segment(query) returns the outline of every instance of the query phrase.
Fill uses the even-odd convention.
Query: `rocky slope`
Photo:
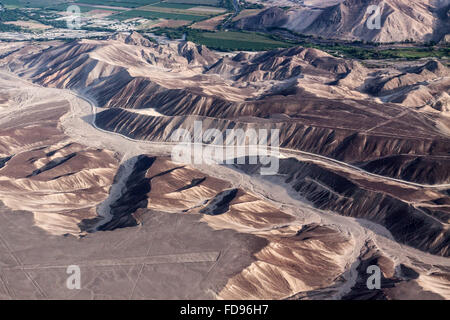
[[[61,235],[70,233],[77,234],[80,230],[77,225],[80,220],[97,216],[96,206],[107,197],[113,174],[118,167],[118,162],[113,152],[101,149],[89,148],[69,140],[58,123],[69,113],[69,101],[49,90],[39,90],[19,82],[13,78],[2,75],[0,79],[2,86],[0,95],[5,98],[5,107],[1,108],[2,122],[0,133],[0,185],[1,201],[10,208],[17,210],[27,210],[32,211],[35,225],[54,235]]]
[[[98,298],[222,298],[227,297],[284,298],[303,290],[315,289],[322,285],[333,285],[335,277],[347,271],[353,242],[350,237],[328,237],[315,241],[305,241],[294,237],[296,231],[302,228],[301,222],[268,201],[229,182],[211,176],[194,168],[173,163],[169,158],[140,154],[119,164],[118,158],[124,156],[124,146],[120,144],[111,151],[88,146],[93,139],[108,147],[106,139],[87,137],[79,139],[69,127],[74,121],[73,109],[81,102],[66,92],[34,86],[7,73],[1,72],[2,89],[0,94],[3,98],[1,139],[0,200],[1,240],[18,251],[0,251],[2,261],[0,298],[32,298],[37,299],[56,298],[85,298],[93,294]],[[328,279],[312,277],[307,273],[295,273],[291,264],[299,264],[319,242],[325,256],[311,259],[311,269],[316,261],[330,266]],[[73,297],[65,287],[66,263],[82,266],[85,283],[83,289]],[[163,280],[162,290],[147,290],[147,280],[136,281],[121,268],[140,268],[141,263],[152,266],[151,271],[141,271],[153,281]],[[271,282],[271,287],[251,289],[247,286],[249,282]],[[246,274],[248,268],[253,269],[258,264],[258,271],[251,280],[237,274]],[[274,273],[286,278],[290,283],[276,283],[272,277]],[[272,228],[295,238],[290,240],[272,234]],[[103,271],[106,265],[116,279],[111,283]],[[289,257],[289,262],[284,259],[273,258],[281,252]],[[152,256],[144,243],[152,243]],[[326,232],[332,227],[321,226],[319,230]],[[333,252],[337,245],[340,249],[339,253]],[[195,282],[198,289],[189,288]],[[290,246],[295,242],[298,250]]]
[[[438,41],[445,38],[450,29],[448,15],[449,5],[446,1],[422,0],[345,0],[322,5],[297,5],[287,10],[274,6],[256,15],[243,17],[235,23],[235,28],[250,30],[265,30],[271,28],[286,28],[296,32],[329,38],[339,39],[373,41],[385,43],[411,40],[419,42]],[[369,11],[370,6],[380,6],[380,29],[376,28],[368,29],[367,22],[373,20],[374,11]]]
[[[450,200],[445,194],[436,192],[418,196],[422,190],[400,187],[388,187],[382,183],[375,183],[368,181],[363,182],[347,174],[334,172],[325,166],[312,163],[298,161],[297,159],[283,159],[280,163],[280,175],[285,177],[284,182],[287,188],[291,188],[301,196],[323,210],[328,210],[352,217],[363,218],[377,223],[387,228],[397,241],[408,244],[420,249],[445,256],[449,256],[449,241],[450,235],[448,228],[450,209],[449,205],[437,206],[430,206],[429,203],[438,200],[448,204]],[[256,168],[248,165],[241,168],[253,175],[257,172]]]
[[[298,47],[253,54],[244,53],[221,57],[205,48],[182,42],[160,45],[152,43],[137,34],[113,36],[109,41],[83,40],[48,48],[41,53],[22,54],[15,52],[5,57],[8,67],[42,85],[75,90],[93,98],[97,104],[105,110],[96,115],[96,126],[138,140],[169,143],[175,130],[183,128],[194,134],[194,122],[202,120],[203,130],[214,128],[224,132],[228,129],[280,129],[280,146],[285,149],[312,153],[348,163],[377,175],[428,185],[446,184],[450,181],[448,166],[450,120],[444,112],[422,105],[409,106],[398,98],[402,94],[408,96],[415,86],[423,86],[432,93],[436,86],[447,87],[450,72],[443,64],[433,61],[385,69],[367,69],[357,62],[336,58],[318,50]],[[359,197],[358,189],[352,188],[348,192],[356,199],[346,205],[331,205],[327,209],[351,216],[360,211],[357,199],[373,198],[373,206],[380,208],[380,203],[387,202],[386,210],[375,213],[384,216],[386,212],[399,207],[403,218],[420,215],[405,203],[391,205],[392,199],[383,200],[376,193]],[[397,230],[391,219],[374,220],[384,225],[404,242],[428,251],[446,255],[446,236],[437,242],[432,239],[414,240],[407,235],[417,229]],[[434,222],[423,226],[436,238]],[[377,192],[385,192],[386,185],[382,185]],[[439,211],[432,216],[446,216]]]
[[[447,101],[444,93],[448,87],[449,69],[436,61],[393,69],[368,70],[357,62],[335,58],[319,50],[299,48],[283,49],[257,54],[241,54],[221,58],[207,49],[183,42],[161,46],[148,42],[137,34],[129,36],[117,36],[108,41],[85,40],[57,46],[38,54],[15,53],[5,58],[9,63],[9,67],[43,85],[73,89],[91,96],[99,106],[111,109],[100,114],[97,119],[100,127],[140,139],[167,141],[172,127],[190,127],[192,120],[188,116],[216,118],[211,124],[223,128],[234,126],[245,127],[250,123],[254,126],[263,126],[281,128],[281,146],[330,156],[339,160],[361,162],[402,154],[426,156],[448,156],[448,136],[450,123],[446,115]],[[122,109],[148,109],[157,111],[152,115],[141,112],[127,112]],[[439,166],[439,158],[429,158]],[[426,176],[415,179],[425,181]],[[423,94],[418,97],[418,87]],[[437,113],[429,117],[428,112]],[[155,117],[156,113],[165,117]],[[283,120],[276,115],[283,115]]]
[[[286,298],[381,298],[390,299],[406,296],[405,290],[413,287],[418,297],[448,298],[449,210],[449,121],[445,112],[430,105],[397,103],[389,98],[423,84],[435,99],[438,88],[447,88],[448,68],[435,61],[369,70],[357,62],[338,59],[315,49],[293,48],[260,53],[242,53],[223,56],[187,42],[172,42],[164,46],[152,43],[136,34],[119,34],[106,41],[91,40],[3,47],[1,65],[21,76],[22,80],[2,70],[0,150],[0,232],[20,253],[4,253],[7,269],[0,279],[8,279],[7,285],[0,287],[1,297],[21,297],[15,283],[29,283],[23,297],[69,297],[68,293],[54,284],[48,269],[64,279],[54,268],[65,271],[63,264],[79,263],[88,277],[87,288],[79,296],[133,298],[253,298],[257,299]],[[182,127],[193,133],[195,120],[202,120],[203,129],[280,129],[280,174],[264,179],[254,175],[258,166],[184,165],[170,161],[171,134]],[[383,269],[383,289],[369,293],[364,289],[365,269],[372,262]],[[36,283],[15,281],[26,275],[22,264],[37,274]],[[108,265],[121,288],[112,286],[102,271]],[[54,249],[36,254],[35,244]],[[23,231],[18,235],[12,222],[17,220]]]

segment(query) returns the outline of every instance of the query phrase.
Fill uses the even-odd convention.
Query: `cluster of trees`
[[[19,32],[23,29],[18,26],[9,24],[5,24],[0,22],[0,32]]]
[[[5,9],[5,8],[1,11],[0,12],[0,22],[14,21],[23,20],[28,20],[28,18],[18,9]]]
[[[156,28],[151,31],[153,34],[161,36],[165,36],[172,40],[179,39],[181,39],[188,29],[184,27],[179,27],[177,28]]]
[[[39,11],[35,11],[27,13],[23,13],[26,17],[33,20],[43,24],[51,26],[55,28],[65,28],[68,26],[67,25],[66,21],[62,20],[54,20],[59,16],[55,14],[48,15],[50,14],[40,10]]]
[[[20,27],[12,24],[5,24],[5,22],[15,21],[22,20],[28,20],[27,18],[23,16],[20,10],[15,9],[13,10],[9,10],[3,7],[2,6],[2,10],[0,12],[0,32],[18,32],[22,30]]]
[[[234,11],[235,9],[233,4],[233,0],[220,0],[219,6],[228,9],[226,10]]]

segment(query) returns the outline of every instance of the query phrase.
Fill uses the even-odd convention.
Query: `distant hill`
[[[235,23],[236,28],[250,30],[261,30],[274,27],[283,27],[297,32],[330,38],[336,38],[350,40],[359,40],[380,42],[384,43],[391,42],[399,42],[411,40],[418,42],[439,41],[443,39],[445,35],[450,33],[450,20],[449,15],[450,1],[444,0],[347,0],[324,8],[313,6],[297,6],[289,9],[276,7],[271,7],[256,15],[244,17]],[[368,27],[367,22],[376,22],[376,11],[370,10],[372,6],[379,6],[379,28]]]

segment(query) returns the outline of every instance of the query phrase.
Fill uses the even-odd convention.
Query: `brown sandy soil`
[[[448,255],[447,231],[448,209],[428,202],[440,201],[439,196],[449,186],[450,174],[448,167],[448,119],[445,111],[429,112],[425,109],[389,102],[393,96],[407,92],[417,85],[425,86],[431,92],[446,87],[449,71],[440,61],[430,61],[410,66],[400,65],[396,68],[367,69],[358,62],[336,58],[319,50],[298,47],[254,54],[240,53],[232,57],[222,57],[204,47],[187,42],[174,42],[164,45],[152,44],[137,33],[116,35],[107,41],[85,40],[55,47],[38,57],[16,53],[4,58],[12,69],[46,86],[82,90],[95,99],[97,104],[105,109],[96,116],[96,125],[105,130],[114,132],[135,140],[164,144],[168,143],[171,133],[178,128],[184,128],[192,132],[194,120],[203,120],[204,129],[215,128],[223,132],[232,128],[247,129],[251,128],[280,129],[280,144],[288,156],[310,156],[336,173],[344,173],[351,178],[347,190],[341,191],[334,181],[316,181],[316,177],[295,187],[322,205],[325,199],[335,197],[347,199],[364,189],[374,202],[380,197],[402,212],[401,217],[420,217],[424,227],[422,240],[417,237],[417,228],[400,228],[401,223],[381,220],[377,204],[361,211],[356,200],[344,207],[337,201],[331,208],[345,215],[368,217],[372,221],[385,225],[405,243],[436,254]],[[414,200],[408,194],[412,186],[416,190]],[[80,66],[89,66],[90,72],[85,74]],[[133,109],[144,109],[155,113],[137,112]]]
[[[417,68],[368,70],[355,61],[340,60],[318,50],[298,48],[253,54],[243,53],[228,58],[192,43],[174,42],[159,47],[136,34],[118,34],[107,41],[83,40],[67,44],[41,44],[19,47],[5,45],[2,64],[20,76],[1,71],[0,146],[0,200],[5,204],[0,210],[0,252],[6,267],[1,269],[0,293],[6,298],[24,297],[45,298],[257,298],[321,298],[336,299],[364,295],[365,263],[376,256],[392,290],[375,291],[382,299],[406,296],[402,288],[414,288],[419,295],[448,299],[448,233],[448,177],[445,170],[448,157],[445,112],[430,112],[383,101],[386,91],[400,92],[423,81],[441,82],[449,70],[438,63],[422,63]],[[195,119],[204,119],[204,128],[280,128],[283,151],[279,175],[265,178],[255,175],[257,167],[233,167],[213,165],[182,165],[171,162],[168,138],[175,128],[191,128]],[[80,264],[85,278],[82,291],[69,293],[64,286],[67,264]],[[104,111],[93,116],[96,104]],[[52,250],[36,251],[38,245]],[[437,88],[427,85],[431,92]]]
[[[348,266],[334,262],[339,257],[338,261],[346,261],[353,252],[354,242],[349,238],[338,235],[337,231],[323,227],[313,226],[306,234],[309,241],[303,241],[304,233],[300,238],[296,234],[303,227],[291,215],[284,213],[270,203],[239,189],[225,211],[216,215],[204,213],[214,198],[230,189],[231,185],[225,181],[207,176],[202,172],[186,166],[179,166],[163,158],[157,158],[146,172],[145,176],[151,186],[147,195],[148,201],[146,208],[157,211],[169,211],[177,215],[203,215],[202,220],[216,230],[234,230],[246,234],[253,234],[265,240],[269,244],[255,255],[256,261],[239,275],[231,279],[218,297],[227,299],[236,298],[245,299],[286,298],[300,291],[306,291],[332,285],[336,276],[343,273]],[[145,220],[146,210],[142,208],[136,211],[134,218],[141,223]],[[312,277],[312,269],[323,263],[323,273],[316,278]],[[298,272],[295,265],[303,264],[304,272]],[[312,249],[322,254],[316,256],[309,256]],[[311,267],[305,266],[305,261],[310,261]],[[325,271],[331,275],[324,277]],[[317,236],[317,242],[312,239]]]
[[[78,144],[62,142],[18,153],[0,170],[0,188],[2,192],[2,201],[20,216],[14,223],[30,218],[30,214],[19,210],[31,210],[34,223],[26,222],[20,235],[33,243],[53,248],[50,255],[18,255],[13,252],[4,252],[5,256],[13,259],[11,263],[7,262],[2,277],[4,298],[83,298],[92,297],[103,298],[188,298],[215,297],[227,283],[229,278],[247,267],[251,267],[255,252],[271,252],[271,248],[263,249],[272,239],[263,234],[272,227],[292,223],[294,218],[256,197],[240,191],[230,204],[230,209],[219,217],[202,220],[197,205],[210,199],[229,187],[225,181],[208,177],[199,185],[180,191],[196,178],[205,176],[200,172],[187,167],[181,168],[166,159],[158,159],[146,174],[152,185],[149,200],[148,210],[142,208],[133,214],[139,222],[139,230],[127,229],[114,235],[114,241],[117,245],[110,249],[91,244],[108,241],[103,233],[90,234],[80,242],[71,237],[62,242],[58,239],[64,234],[79,234],[78,224],[81,220],[95,218],[95,205],[106,198],[117,166],[111,152],[87,149]],[[64,275],[66,264],[77,264],[83,268],[84,290],[71,297],[70,291],[64,288]],[[153,242],[152,237],[160,237],[167,233],[169,240],[164,247],[154,245],[145,253],[132,253],[138,245],[132,241],[123,246],[120,235],[135,238],[134,233],[139,231],[140,236],[135,240]],[[281,290],[271,298],[286,296],[305,288],[299,285],[298,274],[294,274],[291,286]],[[282,262],[259,272],[263,278],[270,277],[272,273],[288,274]],[[177,284],[176,289],[166,285],[164,290],[154,291],[148,289],[147,281],[151,281],[154,288],[156,278]],[[18,249],[21,242],[6,230],[1,230],[2,242]],[[114,286],[108,285],[106,267],[116,278],[114,285],[120,284],[121,290],[113,290]],[[199,290],[187,289],[188,284],[192,281],[202,281]],[[230,228],[241,232],[238,240],[230,240]],[[241,297],[267,297],[269,293],[253,292]],[[162,223],[169,223],[177,229],[158,227],[155,218]],[[68,160],[46,170],[50,162],[68,158]],[[9,219],[10,212],[6,207],[1,210],[3,219]],[[263,233],[260,235],[242,235],[245,229]],[[25,289],[19,291],[14,283],[25,281]],[[207,238],[212,236],[215,246],[204,245]],[[68,255],[61,252],[56,262],[54,255],[63,248]],[[35,248],[28,246],[22,252],[32,252]],[[183,282],[176,276],[183,269]],[[169,211],[174,213],[162,215],[156,211]],[[194,235],[190,242],[186,240],[186,234]],[[45,112],[49,109],[38,109],[36,113]],[[150,238],[144,236],[148,227]],[[29,125],[24,118],[21,125]],[[36,109],[35,105],[29,105],[30,110]],[[231,258],[234,264],[226,263]],[[33,230],[32,224],[40,228]],[[157,227],[159,232],[151,231]],[[33,279],[28,285],[27,279]],[[182,226],[183,232],[177,230]],[[291,245],[283,244],[287,248]]]
[[[192,25],[191,24],[191,28],[197,29],[208,30],[212,31],[216,30],[217,26],[228,16],[228,14],[224,14],[224,15],[217,16],[210,19],[205,20],[197,22]]]
[[[9,249],[2,253],[6,260],[2,273],[0,293],[3,298],[178,298],[205,298],[222,297],[222,290],[227,290],[230,279],[277,248],[287,251],[291,244],[272,234],[272,228],[280,228],[289,234],[302,227],[295,222],[295,218],[252,194],[239,190],[225,211],[216,216],[200,213],[214,199],[233,185],[189,167],[181,167],[164,158],[157,158],[144,177],[151,182],[151,191],[147,194],[148,206],[134,211],[132,217],[138,221],[139,228],[115,229],[114,233],[97,232],[78,239],[68,234],[80,235],[80,222],[97,218],[96,207],[108,197],[118,165],[113,153],[105,150],[92,149],[71,141],[57,124],[68,110],[63,95],[37,107],[33,102],[39,95],[39,88],[29,86],[21,89],[21,111],[26,117],[8,114],[9,120],[0,134],[15,141],[4,142],[2,153],[15,155],[0,170],[1,201],[6,205],[0,209],[1,219],[12,219],[10,208],[15,210],[14,225],[20,224],[22,231],[19,239],[6,228],[0,231],[2,243]],[[70,263],[80,265],[83,271],[84,289],[75,295],[64,287],[65,270]],[[307,275],[293,274],[290,279],[291,286],[281,288],[272,298],[286,297],[306,288],[300,284],[306,281]],[[281,262],[265,267],[266,262],[256,262],[264,265],[258,273],[257,279],[271,277],[273,272],[287,276],[292,271]],[[11,112],[11,97],[19,98],[20,89],[12,88],[1,94]],[[19,131],[30,126],[41,133],[38,140],[29,140],[30,133]],[[253,290],[240,298],[268,297],[271,293]],[[165,236],[164,245],[141,246],[136,241],[153,242]],[[36,250],[33,244],[53,249],[46,254],[29,254]],[[148,281],[152,282],[152,288],[164,285],[155,279],[178,285],[165,285],[163,290],[149,290]],[[199,290],[192,290],[187,284],[200,281]],[[106,281],[112,274],[116,279],[113,284]],[[116,244],[106,249],[103,241]],[[204,179],[197,185],[191,185],[195,179]],[[174,229],[159,226],[166,223],[172,225]],[[293,262],[300,263],[299,252]],[[23,282],[21,291],[15,284]],[[28,245],[23,246],[22,239],[27,239]],[[8,126],[13,126],[15,131],[8,131]],[[333,285],[331,277],[326,285]],[[48,99],[56,96],[51,91]],[[4,78],[11,85],[11,78]],[[120,290],[113,290],[120,283]],[[177,278],[183,273],[183,281]],[[41,98],[47,94],[43,90]]]
[[[222,13],[226,11],[227,10],[223,8],[213,7],[201,6],[197,6],[192,8],[186,9],[188,11],[192,11],[212,13],[219,14],[217,13]]]
[[[265,241],[258,237],[238,233],[230,230],[216,231],[199,221],[199,216],[189,215],[176,215],[149,211],[143,218],[142,224],[137,228],[118,229],[113,232],[99,232],[80,239],[72,237],[50,236],[40,228],[33,227],[33,215],[23,211],[12,211],[6,207],[0,206],[0,234],[2,265],[0,281],[0,299],[214,299],[230,277],[254,262],[253,253],[264,247]],[[81,270],[81,290],[70,290],[66,287],[67,269],[71,265],[78,265]]]
[[[96,205],[106,199],[114,174],[117,169],[117,162],[111,152],[98,150],[88,150],[84,147],[76,144],[57,145],[59,144],[33,151],[16,154],[1,171],[0,189],[3,194],[2,200],[8,207],[18,210],[28,210],[34,213],[35,224],[52,234],[60,235],[68,233],[79,234],[80,230],[77,224],[83,219],[97,217]],[[61,161],[66,161],[52,169],[43,171],[49,163]]]
[[[249,16],[256,15],[264,10],[265,9],[243,9],[234,19],[233,17],[233,21],[236,21]]]
[[[173,163],[167,158],[158,158],[146,173],[146,177],[151,180],[151,190],[148,194],[149,202],[147,208],[158,211],[181,212],[188,214],[195,214],[202,213],[203,209],[207,207],[210,200],[227,190],[233,189],[230,183],[204,174],[200,171],[190,167]],[[204,219],[212,226],[220,229],[225,227],[243,231],[255,231],[289,224],[295,220],[293,217],[283,212],[269,203],[257,197],[242,190],[237,189],[236,193],[229,203],[226,215],[222,214],[212,217],[205,214]]]
[[[46,25],[33,21],[7,21],[9,22],[5,22],[5,24],[10,24],[26,28],[31,29],[39,29],[43,30],[48,29],[53,27]]]
[[[185,20],[174,20],[160,19],[155,23],[156,22],[151,22],[148,26],[149,27],[154,28],[158,27],[162,28],[167,27],[175,28],[188,25],[192,22],[191,21]],[[146,28],[147,26],[143,25],[143,28]]]
[[[40,96],[39,91],[30,86],[26,89],[12,88],[8,90],[8,85],[4,85],[0,94],[7,99],[7,106],[0,131],[0,154],[13,157],[0,169],[0,188],[3,202],[9,207],[16,210],[30,210],[33,214],[35,224],[51,234],[60,235],[68,233],[77,234],[81,231],[77,225],[83,219],[96,216],[96,206],[106,198],[115,172],[118,167],[118,162],[111,151],[90,148],[71,142],[62,130],[59,124],[60,119],[66,115],[69,110],[69,102],[51,93],[44,93]],[[2,83],[11,83],[9,78],[1,78]],[[20,114],[15,114],[18,109]]]
[[[266,236],[270,244],[254,256],[258,259],[239,274],[232,278],[220,294],[220,299],[285,299],[299,292],[306,292],[329,286],[343,273],[346,267],[345,263],[346,257],[351,255],[354,244],[351,238],[342,234],[337,230],[327,227],[313,225],[304,227],[306,231],[300,231],[296,228],[287,228],[275,230]]]
[[[97,18],[102,18],[107,17],[114,14],[116,14],[120,11],[105,10],[97,9],[96,10],[92,10],[88,12],[88,14],[90,17]]]

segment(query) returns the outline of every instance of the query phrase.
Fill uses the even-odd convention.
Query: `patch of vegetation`
[[[1,0],[0,3],[7,8],[18,8],[22,7],[22,3],[18,0]]]
[[[1,0],[0,3],[4,4],[7,8],[43,8],[57,4],[60,4],[68,2],[64,0]]]
[[[246,1],[244,1],[243,4],[243,8],[246,9],[263,9],[265,8],[264,5],[257,3],[259,4],[255,3],[250,3]]]
[[[171,40],[180,39],[182,38],[184,34],[188,32],[187,28],[183,27],[179,27],[181,28],[156,28],[151,30],[152,33],[158,36],[165,36]]]
[[[220,1],[219,5],[224,8],[225,8],[230,11],[235,11],[235,8],[233,4],[233,0],[220,0]]]
[[[67,9],[71,4],[71,3],[67,4],[60,4],[44,8],[47,10],[57,11],[62,12],[66,11]],[[78,4],[77,6],[79,7],[82,13],[84,13],[89,12],[95,10],[96,10],[100,9],[92,6]],[[110,11],[121,11],[120,9],[106,8],[101,8],[101,10]]]
[[[115,32],[115,30],[109,28],[103,27],[96,27],[86,26],[82,26],[81,29],[83,30],[95,32]]]
[[[450,57],[450,48],[439,48],[435,47],[423,48],[401,48],[389,49],[367,48],[348,45],[337,44],[333,45],[326,45],[314,44],[303,42],[298,45],[316,48],[327,52],[335,56],[364,60],[374,60],[397,59],[415,60],[423,58],[429,58],[433,57],[438,58]]]
[[[213,32],[193,30],[187,30],[187,40],[204,45],[210,48],[222,51],[262,51],[293,46],[293,44],[273,39],[266,35],[254,32],[237,32],[233,31],[227,32],[223,31]]]
[[[450,47],[442,48],[428,47],[430,48],[409,48],[401,49],[381,50],[378,52],[382,55],[388,55],[393,56],[396,58],[404,59],[413,60],[424,58],[433,57],[439,58],[450,57]]]
[[[264,33],[240,31],[220,31],[216,32],[203,30],[191,29],[188,27],[181,27],[177,28],[155,28],[150,31],[157,35],[164,35],[171,39],[180,39],[186,34],[187,40],[199,44],[205,45],[210,48],[221,51],[264,51],[279,48],[284,48],[296,46],[300,46],[319,49],[335,56],[363,60],[406,59],[413,60],[433,57],[442,58],[450,56],[450,48],[429,47],[421,48],[412,48],[382,49],[375,45],[370,48],[367,44],[363,45],[361,41],[346,44],[336,43],[325,44],[315,43],[313,37],[308,35],[302,36],[299,40],[295,41],[284,40],[279,37],[272,34]]]
[[[57,20],[55,19],[61,17],[60,15],[42,10],[34,10],[36,11],[31,11],[23,12],[23,13],[28,19],[36,21],[42,24],[51,26],[55,28],[67,28],[67,22],[64,20]]]
[[[0,22],[16,21],[23,20],[28,20],[28,18],[18,9],[5,9],[5,10],[0,12]]]
[[[24,32],[27,30],[12,24],[7,24],[4,22],[19,21],[34,21],[42,24],[51,26],[57,28],[66,28],[67,26],[65,21],[54,20],[61,16],[39,9],[35,10],[27,9],[6,9],[0,12],[0,22],[2,25],[0,31],[5,32]]]
[[[10,24],[5,24],[0,22],[0,32],[21,32],[22,30],[22,28],[18,26]]]
[[[146,33],[139,32],[141,36],[142,36],[151,42],[155,43],[155,44],[159,42],[155,39],[145,34]]]
[[[410,60],[414,60],[422,58],[428,58],[432,57],[441,58],[449,56],[449,48],[439,48],[430,43],[422,47],[382,49],[380,43],[367,42],[357,40],[350,42],[334,42],[310,35],[300,34],[284,28],[272,28],[268,30],[272,39],[277,40],[283,39],[286,37],[273,34],[272,32],[280,31],[294,36],[296,40],[283,40],[290,43],[305,47],[320,49],[335,56],[363,60],[405,59]],[[410,43],[409,41],[404,43]]]

